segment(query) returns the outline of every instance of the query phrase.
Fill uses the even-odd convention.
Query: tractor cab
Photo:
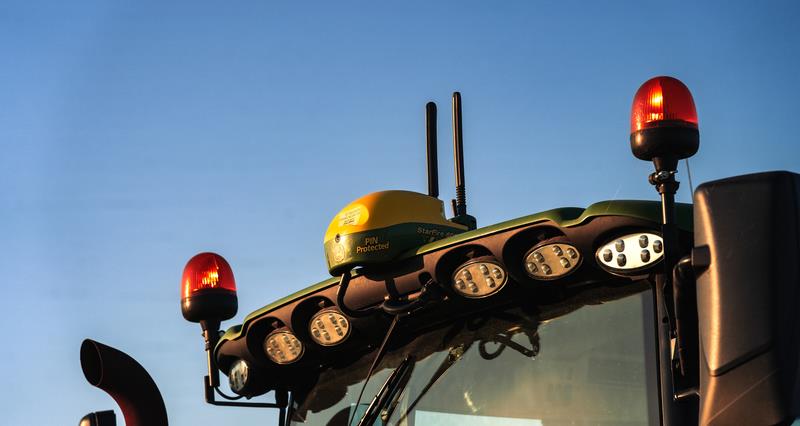
[[[250,399],[270,391],[284,394],[280,421],[292,425],[369,425],[486,424],[531,425],[574,422],[649,423],[659,420],[656,331],[648,326],[655,319],[654,275],[662,270],[666,254],[660,203],[639,201],[605,201],[586,208],[559,208],[476,230],[476,220],[466,213],[459,93],[452,98],[457,200],[453,200],[453,219],[446,218],[436,179],[435,106],[427,105],[429,195],[406,191],[379,191],[353,201],[334,216],[324,236],[325,255],[331,278],[249,315],[241,325],[228,329],[214,346],[213,363],[228,376],[232,392]],[[688,251],[692,241],[691,205],[674,206],[674,244],[679,251]]]
[[[528,426],[575,424],[789,424],[800,415],[800,386],[797,294],[800,288],[800,174],[774,172],[723,179],[698,186],[693,204],[675,203],[677,163],[692,156],[699,148],[698,122],[693,97],[684,84],[672,77],[656,77],[643,84],[633,99],[630,145],[634,155],[655,165],[649,179],[661,201],[611,200],[584,207],[558,208],[479,228],[476,219],[466,213],[460,93],[452,96],[456,194],[450,219],[438,194],[435,104],[426,105],[429,192],[379,191],[354,200],[335,214],[322,239],[330,277],[247,315],[241,323],[220,331],[221,323],[235,316],[238,304],[233,269],[218,253],[202,253],[189,260],[181,280],[181,310],[185,318],[202,326],[208,367],[202,388],[206,403],[221,406],[277,409],[280,426],[473,425]],[[142,366],[92,341],[87,345],[84,371],[91,383],[106,390],[121,404],[127,425],[167,425],[162,402],[146,371],[138,388],[101,369],[106,364],[137,372]],[[112,425],[95,412],[87,424]],[[114,362],[98,362],[101,355]]]

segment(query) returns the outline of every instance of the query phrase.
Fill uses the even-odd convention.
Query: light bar
[[[334,308],[329,308],[321,311],[313,316],[309,324],[309,329],[311,337],[315,342],[323,346],[335,346],[345,341],[350,333],[350,324],[348,319],[340,312]]]
[[[551,243],[535,247],[528,252],[525,257],[525,269],[529,276],[535,279],[542,280],[552,280],[564,277],[576,270],[580,263],[582,258],[578,249],[570,244],[562,243]]]
[[[453,275],[453,289],[462,296],[469,298],[480,298],[489,296],[497,292],[506,284],[507,278],[506,272],[500,264],[493,261],[485,260],[477,260],[468,262],[457,269]]]
[[[610,272],[625,275],[641,272],[658,262],[664,256],[664,250],[662,238],[654,233],[637,233],[622,236],[612,240],[597,249],[596,258],[599,265]]]
[[[267,356],[274,362],[281,365],[289,364],[298,360],[302,355],[304,351],[304,346],[294,334],[287,330],[280,330],[270,333],[266,338],[264,344],[264,350]]]

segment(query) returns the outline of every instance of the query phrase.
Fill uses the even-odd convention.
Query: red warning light
[[[639,88],[634,97],[631,115],[631,133],[650,128],[659,127],[683,127],[698,128],[698,118],[693,98],[688,88],[679,80],[666,76],[661,76],[650,79]]]
[[[699,147],[699,138],[698,119],[693,98],[688,88],[680,81],[671,77],[661,76],[650,79],[640,86],[634,97],[632,108],[630,142],[633,154],[640,159],[653,162],[657,171],[677,171],[678,160],[690,157],[696,153]]]
[[[182,284],[182,298],[186,298],[208,289],[219,289],[235,292],[236,288],[235,281],[232,270],[227,261],[222,257],[214,253],[200,253],[189,260],[183,271]]]
[[[181,281],[181,301],[182,313],[186,319],[193,322],[210,321],[219,321],[231,318],[235,315],[238,307],[235,279],[231,268],[227,261],[219,255],[214,253],[200,253],[189,260],[184,269]]]

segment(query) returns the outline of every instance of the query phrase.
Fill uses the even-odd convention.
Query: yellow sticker
[[[346,225],[353,226],[360,225],[366,222],[369,216],[368,211],[363,205],[356,205],[351,208],[343,211],[339,215],[338,220],[339,218],[338,226],[341,227]]]
[[[345,256],[345,249],[343,245],[337,242],[334,246],[333,250],[334,256],[334,261],[338,263],[343,261]]]

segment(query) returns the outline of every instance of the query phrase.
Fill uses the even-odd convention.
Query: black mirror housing
[[[790,421],[800,416],[800,284],[800,175],[787,172],[769,172],[742,176],[704,183],[694,193],[695,253],[708,253],[708,265],[695,264],[697,279],[697,302],[700,351],[700,390],[699,424],[776,424]]]

